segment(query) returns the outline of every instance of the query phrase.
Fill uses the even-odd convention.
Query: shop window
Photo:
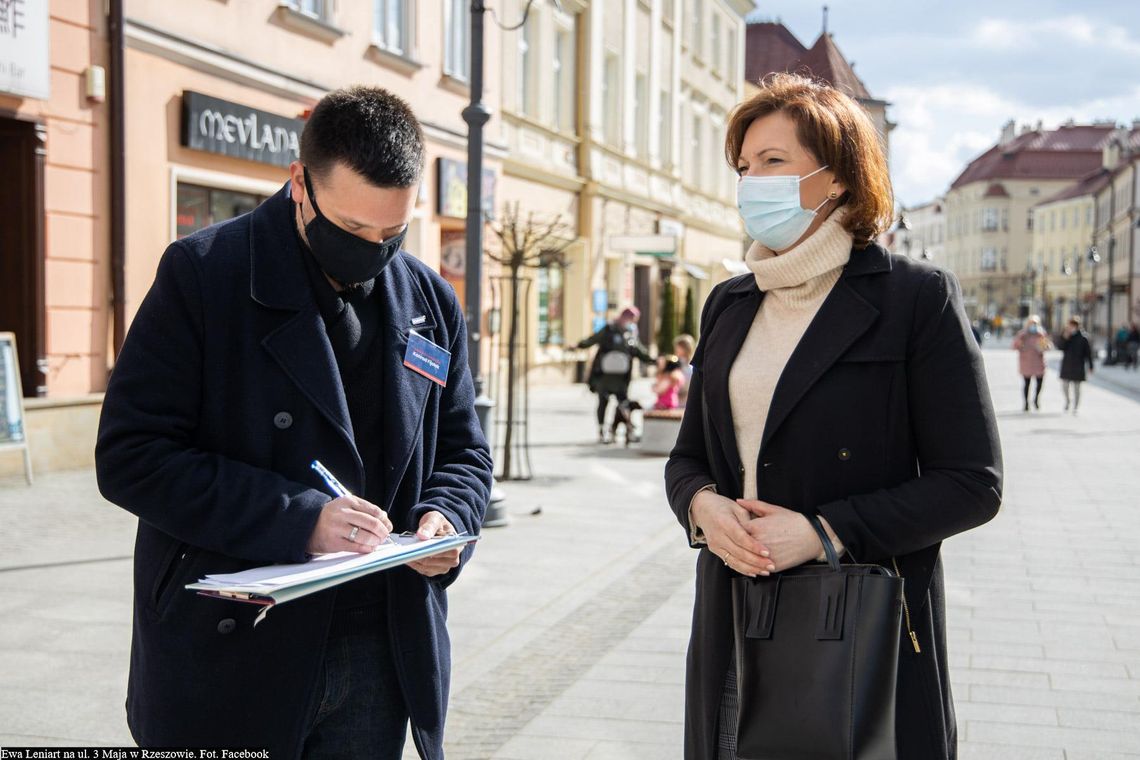
[[[564,293],[562,267],[554,265],[536,269],[536,285],[538,300],[538,326],[537,331],[538,343],[545,346],[554,345],[561,346],[564,342]]]
[[[243,192],[210,188],[184,183],[178,183],[176,202],[176,237],[181,238],[210,225],[250,212],[266,198],[266,196]]]

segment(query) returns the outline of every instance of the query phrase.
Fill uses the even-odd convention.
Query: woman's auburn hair
[[[826,83],[797,74],[777,73],[766,76],[759,84],[761,91],[737,106],[731,114],[726,133],[725,158],[736,171],[747,130],[756,119],[777,112],[783,112],[796,123],[798,141],[820,164],[828,167],[847,190],[841,202],[848,210],[842,226],[853,235],[855,247],[864,248],[889,227],[893,217],[893,194],[882,141],[865,110],[853,99]]]

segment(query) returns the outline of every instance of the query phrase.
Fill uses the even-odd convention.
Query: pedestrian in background
[[[1127,366],[1136,371],[1140,362],[1140,331],[1140,327],[1136,323],[1132,323],[1126,341]]]
[[[731,582],[734,576],[776,573],[821,558],[824,548],[807,515],[818,516],[839,552],[860,563],[899,564],[912,627],[922,647],[918,654],[904,631],[898,661],[895,746],[902,760],[949,760],[955,757],[957,737],[948,665],[940,541],[993,518],[1001,498],[1001,451],[980,351],[971,333],[954,275],[908,257],[894,256],[873,241],[890,223],[894,204],[881,140],[862,107],[837,89],[793,74],[767,77],[760,92],[735,110],[729,122],[725,154],[739,174],[738,205],[753,244],[745,260],[751,272],[716,286],[704,307],[688,406],[665,472],[668,499],[692,547],[698,549],[696,595],[686,675],[685,756],[688,760],[735,759],[737,730],[754,716],[738,715]]]
[[[674,353],[678,358],[684,379],[684,383],[679,392],[679,406],[684,407],[687,401],[688,389],[693,371],[691,360],[695,347],[695,340],[691,335],[681,334],[674,339],[673,345]]]
[[[1060,374],[1064,399],[1064,411],[1070,411],[1076,416],[1080,401],[1081,385],[1086,379],[1086,367],[1089,374],[1094,371],[1093,351],[1087,334],[1082,330],[1080,317],[1073,315],[1062,334],[1059,348],[1063,351]]]
[[[637,324],[641,312],[634,306],[628,306],[621,311],[617,318],[589,337],[579,342],[576,347],[580,349],[598,346],[588,378],[588,388],[598,396],[597,412],[598,440],[602,443],[609,443],[613,439],[607,431],[605,422],[610,399],[615,398],[620,409],[628,400],[628,390],[632,377],[633,358],[649,363],[654,361],[645,346],[640,343],[637,333]]]
[[[1023,411],[1029,412],[1029,392],[1031,381],[1035,381],[1033,404],[1035,409],[1040,410],[1040,397],[1045,369],[1044,353],[1053,347],[1050,339],[1041,326],[1038,315],[1031,315],[1027,320],[1025,327],[1016,334],[1012,343],[1012,348],[1019,352],[1019,371],[1023,379]]]
[[[681,406],[679,398],[680,391],[685,383],[685,379],[679,358],[675,355],[657,357],[657,374],[652,389],[656,396],[654,410],[667,410],[676,409]]]
[[[446,591],[471,551],[449,552],[361,578],[289,603],[253,628],[257,606],[206,598],[183,588],[208,573],[229,573],[271,563],[299,563],[316,554],[371,551],[391,534],[412,530],[419,539],[479,530],[490,492],[492,460],[476,416],[463,313],[450,284],[402,248],[423,175],[424,149],[421,125],[403,100],[379,88],[359,87],[329,93],[312,109],[287,183],[253,211],[170,244],[134,320],[105,392],[95,456],[101,494],[140,517],[134,553],[134,624],[126,709],[131,734],[141,746],[264,748],[275,758],[399,759],[409,726],[422,759],[441,760],[451,657],[446,622]],[[309,463],[319,458],[354,495],[333,496]],[[451,361],[408,369],[431,343]]]

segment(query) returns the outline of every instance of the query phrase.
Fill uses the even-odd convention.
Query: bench
[[[676,441],[684,411],[683,409],[661,410],[651,410],[644,411],[643,416],[641,451],[646,454],[663,455],[668,455],[672,449]]]

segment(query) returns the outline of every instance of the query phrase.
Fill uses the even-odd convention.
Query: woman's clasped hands
[[[694,499],[692,506],[693,520],[704,534],[709,549],[735,571],[748,576],[767,576],[771,573],[786,570],[817,558],[822,551],[822,544],[805,516],[799,512],[758,500],[732,500],[710,491],[701,491]]]

